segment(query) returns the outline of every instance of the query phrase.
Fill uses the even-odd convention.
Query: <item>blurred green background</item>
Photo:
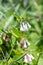
[[[0,0],[0,65],[43,65],[43,0]],[[24,58],[23,57],[25,56],[24,52],[25,53],[26,52],[27,55],[27,52],[28,54],[31,53],[34,57],[35,58],[32,62],[28,63],[26,63],[24,62]],[[22,38],[23,38],[27,39],[30,43],[30,46],[26,46],[28,47],[26,48],[25,49],[21,47],[20,43],[20,39]],[[28,27],[28,31],[20,31],[20,25],[23,23],[27,24],[25,23],[27,23],[31,25],[31,28]],[[7,37],[6,37],[4,41],[3,37],[5,37],[5,33]],[[30,51],[31,52],[28,52],[25,51]],[[36,55],[39,54],[39,56]]]

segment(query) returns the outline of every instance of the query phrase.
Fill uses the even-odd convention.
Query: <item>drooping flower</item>
[[[30,43],[28,42],[29,41],[23,38],[20,40],[21,47],[22,46],[24,48],[28,47],[27,46],[27,45],[30,46]]]
[[[31,28],[31,25],[28,23],[24,23],[24,21],[21,25],[20,23],[20,31],[28,31],[28,28]]]
[[[26,62],[27,63],[32,61],[33,59],[34,61],[34,58],[32,54],[28,54],[24,56],[24,62]]]
[[[3,36],[3,40],[8,40],[9,36],[8,38],[8,35],[4,34]]]

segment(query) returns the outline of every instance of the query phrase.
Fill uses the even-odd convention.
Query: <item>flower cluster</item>
[[[23,38],[20,40],[21,47],[22,46],[24,48],[28,47],[27,46],[27,45],[30,46],[30,42],[27,42],[29,41]]]
[[[34,61],[34,56],[31,54],[26,54],[24,57],[24,62],[26,62],[27,63],[32,61],[33,59]]]
[[[20,26],[20,31],[28,31],[28,28],[31,28],[31,25],[29,23],[25,23],[23,22]]]

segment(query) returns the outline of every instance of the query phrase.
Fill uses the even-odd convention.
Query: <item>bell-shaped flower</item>
[[[21,25],[20,23],[20,31],[28,31],[28,28],[31,28],[31,25],[28,23],[24,23],[24,21]]]
[[[34,58],[32,54],[26,54],[24,57],[24,62],[26,62],[27,63],[32,61],[33,59],[34,61]]]
[[[7,41],[9,37],[7,36],[9,35],[4,34],[3,36],[3,40],[6,40]]]
[[[28,47],[27,46],[27,45],[30,46],[30,43],[28,42],[29,41],[23,38],[20,40],[21,47],[22,46],[24,48]]]

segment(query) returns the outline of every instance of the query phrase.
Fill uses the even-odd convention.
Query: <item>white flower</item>
[[[23,38],[20,40],[21,47],[22,46],[24,48],[28,47],[27,46],[27,45],[30,46],[30,43],[28,42],[29,41]]]
[[[24,23],[24,21],[21,25],[20,23],[20,31],[28,31],[28,28],[31,28],[31,25],[28,23]]]
[[[20,25],[20,31],[24,31],[24,23],[23,23],[21,24]]]
[[[26,40],[24,40],[24,43],[23,48],[26,48],[27,47],[26,42]]]
[[[30,45],[30,43],[27,39],[26,41],[28,45],[29,47]]]
[[[34,59],[33,55],[31,54],[29,55],[32,60]]]
[[[23,37],[20,41],[21,46],[24,48],[28,47],[26,45],[26,41]]]
[[[27,31],[28,29],[27,24],[22,23],[20,26],[20,31]]]
[[[29,63],[27,62],[31,62],[34,58],[32,54],[28,54],[24,56],[24,62]]]
[[[3,40],[6,40],[7,41],[9,37],[7,36],[9,35],[4,34],[3,36]]]

